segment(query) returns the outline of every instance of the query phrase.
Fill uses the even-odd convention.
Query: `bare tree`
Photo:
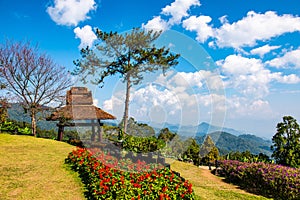
[[[65,69],[54,62],[50,57],[45,54],[40,54],[37,46],[32,47],[29,42],[16,42],[6,41],[6,43],[0,45],[0,83],[4,84],[6,89],[15,97],[30,114],[32,129],[32,134],[36,137],[36,115],[46,106],[59,100],[64,95],[67,88],[71,86],[71,82],[68,77],[68,73]]]

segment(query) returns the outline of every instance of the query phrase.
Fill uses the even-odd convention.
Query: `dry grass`
[[[207,169],[202,169],[194,165],[177,161],[173,161],[169,160],[169,163],[171,163],[171,169],[180,173],[184,178],[188,180],[193,184],[193,188],[198,199],[205,200],[220,200],[220,199],[224,200],[228,199],[229,200],[254,200],[258,199],[262,200],[269,199],[264,197],[248,193],[245,191],[240,189],[236,186],[224,182],[223,179],[214,175]]]
[[[83,186],[77,174],[73,172],[64,164],[64,160],[74,147],[64,143],[51,140],[36,138],[28,136],[17,136],[5,134],[0,134],[0,199],[12,199],[16,200],[25,199],[51,199],[56,200],[64,199],[77,200],[84,199],[83,190]]]

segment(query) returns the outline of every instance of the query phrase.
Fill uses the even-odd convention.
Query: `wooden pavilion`
[[[47,120],[52,121],[59,121],[57,125],[58,127],[58,135],[57,140],[61,141],[63,137],[64,127],[73,126],[92,126],[92,136],[91,140],[94,141],[96,134],[96,129],[98,126],[98,140],[101,141],[102,139],[102,130],[101,126],[102,126],[101,120],[112,120],[117,118],[114,116],[93,105],[93,101],[92,94],[86,87],[73,87],[67,92],[66,99],[66,105],[54,111],[51,115]]]

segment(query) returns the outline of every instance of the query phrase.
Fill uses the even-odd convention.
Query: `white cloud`
[[[267,62],[268,65],[273,66],[279,68],[284,68],[291,67],[300,68],[300,48],[299,48],[296,50],[290,51],[286,53],[285,54],[284,56],[277,58],[276,58],[272,60]]]
[[[213,82],[218,78],[221,83],[222,81],[218,75],[212,72],[201,70],[202,71],[192,73],[190,72],[181,72],[169,71],[166,76],[160,75],[150,82],[132,91],[131,90],[130,112],[130,116],[134,116],[136,119],[145,121],[166,120],[162,122],[185,124],[199,124],[202,118],[209,119],[218,112],[224,113],[226,109],[225,102],[225,98],[224,94],[219,94],[209,88],[210,81]],[[121,92],[116,92],[111,99],[104,102],[104,109],[112,112],[115,116],[122,117],[124,108],[124,97],[125,91]],[[213,83],[215,88],[215,83]]]
[[[293,32],[300,31],[300,17],[296,17],[292,15],[287,14],[279,16],[275,12],[271,11],[265,12],[264,14],[256,13],[253,11],[247,12],[247,16],[240,20],[231,24],[226,22],[219,28],[215,30],[216,42],[219,47],[233,47],[237,49],[241,47],[248,46],[252,46],[256,45],[257,41],[265,41],[270,39],[281,35],[285,33],[289,33]]]
[[[242,97],[237,96],[233,96],[228,98],[227,99],[226,103],[227,107],[227,117],[234,119],[245,118],[249,118],[253,119],[253,117],[256,119],[262,119],[269,118],[276,115],[272,110],[272,109],[268,101],[261,99],[250,99]]]
[[[273,50],[280,48],[282,46],[275,46],[265,45],[260,47],[259,47],[251,50],[250,53],[253,54],[260,55],[258,56],[262,57],[266,54]]]
[[[282,75],[282,73],[280,72],[276,72],[278,73],[272,73],[271,77],[275,80],[276,80],[281,83],[290,84],[295,84],[300,83],[300,79],[297,75],[293,74],[287,75]]]
[[[203,43],[204,42],[210,37],[211,37],[214,35],[213,28],[207,24],[211,22],[211,17],[207,16],[203,16],[195,17],[197,16],[192,16],[187,19],[183,21],[183,28],[190,31],[196,31],[197,35],[196,41],[197,40]]]
[[[79,49],[84,48],[87,46],[91,47],[93,44],[93,42],[98,38],[92,30],[91,26],[87,25],[82,28],[77,27],[74,29],[75,37],[80,39],[81,40],[81,44],[79,45]]]
[[[152,20],[151,20],[147,22],[147,24],[142,23],[142,27],[147,30],[164,31],[168,29],[169,27],[168,23],[159,16],[154,17]]]
[[[97,8],[96,4],[94,0],[55,0],[53,8],[52,6],[51,6],[47,8],[47,12],[50,16],[52,20],[56,23],[60,25],[75,26],[80,22],[90,18],[86,15],[91,11],[96,9]]]
[[[162,14],[166,15],[167,16],[171,16],[171,17],[168,22],[170,25],[179,24],[181,21],[183,17],[187,17],[189,16],[188,11],[189,10],[191,6],[200,6],[200,4],[199,0],[175,0],[175,2],[174,2],[162,9]]]
[[[180,24],[182,19],[189,16],[188,12],[191,7],[194,6],[200,6],[200,4],[199,0],[175,0],[174,2],[167,6],[163,8],[160,14],[160,16],[156,16],[154,17],[145,24],[143,22],[142,27],[148,30],[160,30],[164,31],[168,29],[173,25],[178,24]],[[162,15],[171,17],[167,20],[165,20],[161,18]]]
[[[299,83],[300,79],[297,75],[293,74],[287,75],[283,75],[282,73],[274,72],[274,73],[267,69],[266,68],[264,63],[259,59],[242,57],[241,55],[230,55],[224,60],[216,62],[221,66],[224,73],[227,79],[225,83],[226,83],[227,87],[235,89],[239,93],[244,95],[248,98],[253,99],[260,99],[266,96],[269,92],[270,83],[273,81],[277,81],[281,83],[292,84]]]

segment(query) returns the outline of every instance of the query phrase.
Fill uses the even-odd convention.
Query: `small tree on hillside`
[[[195,139],[191,138],[186,141],[185,140],[185,144],[189,144],[188,148],[187,149],[183,154],[182,156],[184,160],[191,159],[193,162],[193,164],[198,165],[200,164],[200,159],[199,155],[200,147],[196,141]]]
[[[128,130],[127,134],[129,134],[133,136],[142,137],[150,137],[155,136],[155,130],[150,126],[146,124],[142,123],[138,123],[134,118],[130,117],[128,121],[128,125],[127,126]],[[124,128],[124,124],[123,120],[122,120],[119,125],[120,129]]]
[[[218,159],[219,153],[219,152],[213,141],[209,135],[207,135],[202,145],[201,145],[199,153],[201,158],[201,162],[205,164],[209,164],[208,163]]]
[[[160,130],[158,137],[158,139],[161,139],[165,141],[166,142],[168,142],[172,140],[176,135],[176,134],[171,132],[168,128],[164,128]]]
[[[1,80],[0,83],[4,84],[7,90],[16,98],[18,102],[21,102],[24,109],[30,113],[32,130],[32,134],[36,137],[36,115],[48,104],[58,100],[65,95],[65,89],[71,86],[71,82],[67,77],[68,75],[64,68],[56,64],[51,58],[44,54],[40,54],[37,47],[31,47],[30,43],[19,42],[15,43],[7,41],[6,43],[0,45],[0,76]]]
[[[74,74],[78,74],[83,75],[82,81],[86,81],[87,76],[91,75],[93,76],[98,74],[98,77],[92,82],[95,84],[104,84],[104,79],[108,76],[119,74],[120,76],[126,84],[126,93],[123,123],[124,121],[124,132],[127,132],[128,117],[130,93],[131,87],[140,83],[143,78],[143,73],[148,72],[152,72],[160,69],[164,72],[172,66],[178,65],[177,59],[179,55],[170,54],[169,50],[164,47],[160,48],[156,48],[153,43],[156,39],[160,36],[161,32],[146,31],[135,28],[131,32],[124,35],[116,33],[107,33],[97,29],[96,34],[99,42],[95,44],[95,49],[86,48],[81,50],[81,54],[82,58],[74,62],[77,67]]]
[[[283,118],[283,122],[278,123],[277,126],[277,133],[273,136],[272,140],[273,144],[271,148],[273,151],[272,157],[275,159],[276,163],[293,167],[300,167],[300,129],[296,119],[290,116],[284,116]]]

